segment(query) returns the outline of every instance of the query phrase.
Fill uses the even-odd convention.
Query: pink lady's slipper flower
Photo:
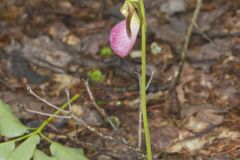
[[[114,52],[115,53],[121,57],[124,57],[128,55],[132,49],[135,43],[140,26],[140,20],[133,6],[129,3],[125,3],[121,9],[122,14],[126,17],[126,19],[120,22],[113,27],[110,34],[110,43],[111,47]]]

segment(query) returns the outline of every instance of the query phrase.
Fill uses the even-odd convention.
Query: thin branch
[[[68,90],[66,87],[65,92],[67,96],[67,99],[69,107],[69,111],[72,111],[72,106],[70,101],[70,97],[69,88]]]
[[[106,112],[98,106],[92,93],[90,89],[88,81],[85,81],[85,85],[90,98],[94,106],[99,112],[103,118],[106,118],[107,116]]]
[[[40,115],[51,117],[65,119],[69,119],[72,117],[70,116],[63,116],[51,114],[38,111],[30,109],[25,107],[24,109],[28,112]]]
[[[61,130],[58,130],[55,126],[49,125],[50,128],[54,130],[54,131],[62,136],[63,136],[71,141],[71,143],[75,143],[76,144],[81,146],[79,147],[89,148],[96,151],[97,150],[99,152],[104,152],[106,154],[110,154],[115,157],[118,158],[128,158],[136,160],[137,159],[145,159],[146,156],[141,153],[142,152],[137,152],[129,150],[130,151],[123,150],[125,151],[119,150],[114,150],[110,148],[110,149],[107,148],[103,146],[99,146],[99,145],[86,142],[81,141],[77,138],[73,138],[69,136],[64,134]]]
[[[104,135],[104,134],[100,132],[95,128],[90,126],[86,123],[79,117],[73,114],[72,117],[72,118],[84,126],[89,130],[96,134],[104,139],[110,140],[114,141],[118,143],[123,143],[117,140],[111,136]]]
[[[198,16],[199,15],[202,4],[202,0],[197,0],[197,4],[192,17],[191,22],[187,29],[184,39],[184,43],[183,48],[181,53],[181,57],[180,62],[178,66],[177,70],[174,74],[174,79],[172,85],[170,89],[170,95],[171,93],[170,99],[171,97],[171,103],[173,103],[169,105],[171,106],[170,112],[171,112],[179,117],[180,117],[181,108],[178,97],[176,88],[180,80],[182,72],[186,59],[186,55],[189,45],[189,44],[193,30],[194,26],[196,25],[196,21]]]
[[[154,70],[151,70],[151,75],[149,80],[146,86],[146,91],[148,89],[154,76],[155,72]]]
[[[211,37],[207,37],[209,36],[204,33],[204,32],[199,26],[196,22],[193,22],[194,26],[199,32],[203,37],[204,38],[208,41],[210,42],[214,42],[209,38]]]
[[[72,113],[72,118],[84,126],[89,130],[102,138],[108,140],[113,141],[117,143],[126,145],[128,148],[134,151],[138,152],[138,151],[127,143],[126,143],[123,141],[121,141],[111,136],[107,135],[104,134],[99,131],[95,128],[90,126],[86,123],[79,117],[73,114]]]
[[[108,122],[115,131],[118,131],[117,127],[115,125],[111,120],[107,114],[106,114],[105,110],[104,110],[97,105],[99,104],[97,104],[95,99],[93,95],[89,86],[89,85],[88,81],[85,81],[85,85],[90,98],[92,103],[93,103],[94,106],[104,119],[108,121]],[[124,140],[125,142],[127,141],[125,140]]]
[[[104,134],[100,132],[95,128],[90,126],[86,123],[79,117],[75,115],[75,114],[70,111],[64,111],[70,115],[66,116],[60,116],[52,114],[45,113],[33,110],[26,108],[25,107],[26,111],[37,114],[41,115],[50,116],[52,118],[64,118],[68,119],[72,118],[73,119],[84,126],[89,130],[102,138],[108,140],[110,140],[117,143],[126,145],[129,150],[135,152],[133,153],[137,153],[139,156],[140,157],[144,158],[146,156],[143,154],[139,151],[131,146],[125,141],[122,140],[122,141],[115,138],[111,136],[107,135]],[[41,101],[47,104],[52,107],[58,109],[56,110],[60,111],[60,108],[52,104],[39,96],[33,92],[30,86],[28,86],[28,90],[30,93],[32,95]],[[71,104],[71,103],[68,97],[68,105]],[[67,91],[66,90],[67,96],[69,96],[69,92]],[[92,93],[91,96],[92,100],[94,100],[93,95],[92,97]],[[90,92],[91,93],[91,92],[89,88],[88,88]]]
[[[148,98],[146,100],[147,102],[153,100],[158,100],[165,95],[165,91],[160,91],[162,90],[159,91],[155,93],[148,93],[146,98]],[[140,98],[139,97],[133,100],[128,102],[129,107],[133,108],[131,109],[136,109],[136,104],[137,106],[140,102]]]
[[[185,35],[184,39],[184,43],[183,48],[181,54],[181,59],[179,64],[178,69],[175,75],[175,80],[173,86],[173,87],[177,87],[176,86],[179,82],[181,76],[182,70],[184,66],[186,58],[186,53],[188,49],[190,40],[192,33],[194,25],[195,27],[196,21],[197,19],[200,12],[200,11],[202,4],[202,0],[197,0],[197,5],[193,14],[193,16],[190,24]]]
[[[111,136],[107,136],[102,133],[98,131],[93,127],[90,126],[86,123],[79,117],[75,115],[75,114],[70,111],[67,112],[71,114],[67,116],[62,116],[50,114],[37,111],[29,109],[25,107],[25,110],[32,113],[46,116],[57,118],[66,118],[68,119],[72,118],[84,126],[88,129],[101,137],[105,139],[111,140],[118,143],[125,144],[129,146],[128,144],[123,142],[116,139]],[[28,89],[30,93],[36,97],[40,100],[42,101],[50,106],[55,106],[57,110],[58,109],[60,108],[58,107],[57,107],[49,102],[40,97],[32,91],[30,87]],[[70,104],[69,97],[68,99],[68,104]],[[69,95],[68,93],[67,95]]]
[[[141,100],[141,86],[142,88],[141,83],[141,76],[138,72],[137,74],[139,83],[139,112],[138,127],[138,149],[141,150],[142,138],[142,109],[141,105],[142,107]],[[146,86],[146,91],[150,85],[155,73],[154,70],[151,70],[151,75],[149,80]]]
[[[64,113],[68,114],[71,112],[67,111],[66,111],[62,109],[57,106],[54,105],[50,103],[46,100],[37,95],[33,90],[32,90],[30,85],[27,85],[27,89],[29,93],[44,103],[51,107]]]

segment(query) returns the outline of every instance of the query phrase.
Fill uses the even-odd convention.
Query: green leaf
[[[1,100],[0,101],[0,135],[10,138],[20,136],[24,134],[28,129],[28,128],[21,123],[15,116],[12,112],[9,106],[6,104]]]
[[[105,77],[100,70],[96,69],[96,70],[89,71],[87,74],[89,79],[92,81],[97,82],[103,82],[105,78]]]
[[[57,160],[57,158],[55,157],[50,157],[46,155],[46,154],[39,150],[35,150],[34,156],[33,160]]]
[[[86,158],[82,149],[66,147],[58,143],[55,142],[51,144],[50,149],[52,155],[56,157],[57,157],[58,160],[88,160],[87,156]]]
[[[155,55],[161,54],[162,53],[162,49],[160,45],[155,42],[154,42],[150,45],[151,51],[151,53]]]
[[[100,56],[105,58],[109,57],[113,55],[113,53],[110,47],[104,46],[100,49]]]
[[[110,125],[114,127],[119,128],[121,123],[120,122],[119,118],[115,116],[109,116],[106,118],[106,122],[110,123]]]
[[[12,152],[15,148],[15,143],[13,142],[4,142],[6,143],[1,143],[0,146],[0,160],[7,160],[7,159]]]
[[[33,155],[34,152],[37,144],[40,142],[40,137],[38,135],[34,135],[30,137],[17,147],[12,153],[9,157],[8,160],[30,160]]]

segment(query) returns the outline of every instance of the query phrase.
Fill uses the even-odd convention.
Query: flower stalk
[[[147,158],[148,160],[152,160],[152,156],[151,143],[150,133],[148,123],[147,111],[146,100],[146,87],[145,89],[146,83],[146,33],[147,29],[145,13],[144,0],[140,0],[140,7],[142,20],[141,27],[142,36],[141,43],[142,50],[141,61],[141,98],[142,110],[143,118],[143,122],[145,137],[147,152]]]
[[[139,29],[141,28],[142,35],[141,46],[141,53],[142,51],[141,60],[141,98],[141,107],[143,120],[143,124],[147,151],[147,156],[148,160],[152,160],[151,141],[149,128],[148,123],[146,103],[146,33],[147,29],[145,13],[144,0],[125,0],[125,2],[122,7],[120,12],[124,15],[125,19],[115,25],[112,29],[110,35],[110,44],[112,49],[119,57],[123,58],[130,54],[131,51],[135,43]]]

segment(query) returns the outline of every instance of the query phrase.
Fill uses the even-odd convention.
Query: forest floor
[[[44,131],[48,137],[65,145],[83,148],[90,160],[137,159],[137,151],[130,149],[138,146],[139,88],[138,74],[140,70],[140,35],[135,47],[130,56],[122,59],[113,54],[109,47],[109,34],[113,25],[123,19],[119,11],[122,2],[110,0],[93,0],[89,1],[69,0],[1,0],[0,5],[0,98],[10,105],[13,111],[22,122],[29,126],[37,126],[47,117],[24,111],[18,106],[23,105],[30,109],[52,114],[54,110],[33,96],[28,93],[26,85],[30,85],[33,91],[37,93],[40,97],[55,105],[60,106],[67,101],[66,88],[70,91],[70,96],[77,94],[81,95],[80,99],[74,103],[75,111],[82,120],[102,133],[121,140],[121,142],[111,141],[92,132],[82,125],[70,120],[57,119]],[[154,70],[154,76],[147,91],[148,103],[147,107],[151,133],[152,145],[155,159],[170,160],[240,160],[240,4],[240,0],[220,0],[204,1],[197,22],[199,28],[194,28],[181,77],[176,89],[177,97],[172,97],[170,90],[174,75],[178,65],[186,31],[190,23],[196,4],[196,0],[145,0],[148,24],[147,47],[148,80]],[[95,108],[89,96],[85,83],[87,79],[96,102],[107,115],[103,115]],[[178,112],[179,117],[169,112],[175,107],[174,98],[178,100],[182,110]],[[112,127],[104,120],[109,117],[114,121],[117,128]],[[39,147],[47,152],[48,144],[43,142]],[[146,150],[142,141],[142,151]],[[124,138],[128,145],[124,144]]]

